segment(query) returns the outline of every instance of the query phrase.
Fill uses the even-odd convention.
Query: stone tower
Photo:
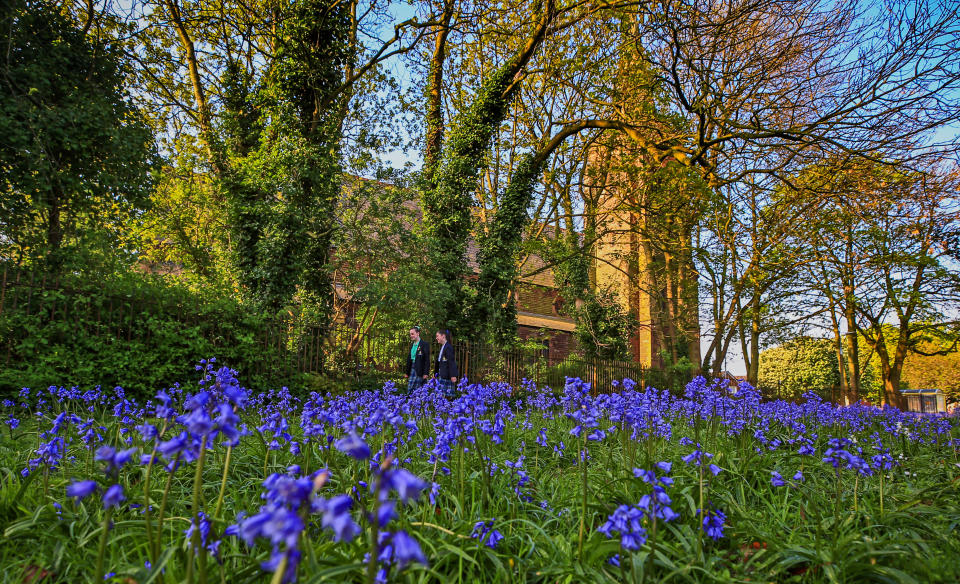
[[[660,368],[676,363],[685,356],[698,369],[700,361],[697,275],[693,264],[692,237],[698,211],[695,194],[684,188],[685,180],[675,180],[686,171],[647,159],[646,155],[626,149],[599,146],[591,152],[585,197],[594,210],[598,239],[594,249],[593,281],[595,286],[614,290],[623,306],[636,317],[639,325],[631,341],[632,359],[649,367]]]

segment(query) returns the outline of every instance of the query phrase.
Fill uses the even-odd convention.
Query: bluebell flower
[[[724,536],[723,532],[726,519],[726,515],[719,509],[714,509],[704,515],[702,523],[704,531],[708,536],[715,540],[719,540]]]
[[[317,510],[323,513],[321,523],[322,527],[333,531],[335,541],[351,541],[361,532],[361,528],[353,519],[350,513],[353,501],[349,495],[339,495],[327,500],[321,500]]]
[[[119,506],[120,503],[126,499],[122,486],[118,484],[115,484],[107,489],[103,496],[103,505],[105,509]]]
[[[363,460],[369,458],[371,454],[371,449],[364,440],[355,434],[352,433],[347,436],[342,438],[335,443],[335,447],[339,450],[358,460]]]
[[[200,518],[199,525],[199,532],[201,544],[201,547],[206,547],[211,525],[209,520],[203,512],[199,512],[198,514]],[[192,537],[195,531],[197,531],[197,521],[195,517],[191,519],[191,524],[184,532],[188,546],[192,546]]]
[[[771,471],[771,482],[772,486],[776,487],[780,487],[785,486],[785,482],[780,474],[776,471]]]
[[[482,521],[476,523],[470,537],[477,539],[482,543],[491,548],[495,548],[503,538],[502,534],[497,530],[493,528],[496,519],[492,519],[486,522]]]
[[[241,419],[235,413],[232,406],[227,403],[221,403],[216,408],[217,416],[213,423],[217,432],[225,438],[225,443],[230,446],[236,446],[239,442],[240,433],[237,426]]]
[[[208,412],[204,407],[196,407],[190,411],[190,413],[184,416],[180,416],[178,419],[187,429],[192,435],[200,437],[209,435],[214,429],[215,425]]]
[[[136,427],[140,434],[143,441],[147,442],[152,440],[156,438],[158,434],[157,428],[153,424],[145,423]]]
[[[696,466],[701,466],[704,462],[713,458],[713,454],[704,452],[698,448],[697,449],[681,458],[685,464],[690,464]]]
[[[391,500],[386,500],[379,503],[377,507],[377,521],[379,526],[386,526],[391,521],[397,517],[395,501]]]
[[[240,535],[248,545],[252,546],[256,538],[261,537],[268,539],[274,546],[285,545],[289,548],[296,547],[299,537],[304,525],[298,514],[278,504],[270,504],[261,508],[260,512],[247,518],[241,523],[239,531]]]
[[[157,451],[168,460],[170,460],[184,451],[190,445],[189,440],[189,435],[185,432],[180,432],[182,433],[166,441],[160,442],[157,447]]]
[[[103,461],[107,463],[106,469],[107,473],[111,473],[116,472],[128,462],[129,462],[138,449],[132,448],[118,451],[109,446],[103,446],[96,451],[95,460],[99,461]]]
[[[96,481],[90,480],[82,480],[73,483],[67,487],[66,492],[67,496],[74,498],[78,502],[96,491],[98,487]]]
[[[261,569],[267,572],[276,572],[284,558],[287,560],[285,569],[281,577],[280,582],[285,584],[296,580],[296,575],[301,555],[299,550],[294,548],[287,549],[282,551],[277,548],[274,548],[268,561],[261,563]]]
[[[626,505],[620,505],[601,527],[597,531],[612,539],[617,533],[620,537],[620,544],[625,550],[636,551],[647,541],[647,533],[642,524],[645,517],[644,510],[640,506]]]
[[[400,530],[393,534],[391,541],[393,546],[394,558],[399,568],[401,569],[411,562],[427,565],[427,560],[418,542],[404,531]]]
[[[421,492],[427,488],[427,483],[406,469],[400,468],[398,469],[389,469],[385,471],[381,480],[382,488],[396,491],[398,496],[403,503],[407,503],[418,499]]]

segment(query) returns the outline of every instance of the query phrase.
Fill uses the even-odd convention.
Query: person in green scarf
[[[412,343],[409,354],[407,358],[406,375],[408,379],[407,388],[408,392],[412,392],[422,386],[428,378],[430,369],[430,344],[425,340],[421,339],[419,326],[414,326],[409,331],[409,336]]]

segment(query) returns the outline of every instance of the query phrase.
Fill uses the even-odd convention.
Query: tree
[[[106,233],[115,242],[147,205],[158,158],[151,131],[139,118],[123,85],[122,59],[114,47],[88,39],[85,34],[60,15],[55,6],[42,1],[22,0],[4,3],[0,16],[4,59],[0,65],[0,136],[0,165],[2,169],[0,209],[3,231],[0,246],[2,256],[22,262],[41,258],[55,264],[63,262],[65,248],[88,240],[91,232]]]
[[[413,192],[394,177],[384,177],[394,179],[388,184],[375,180],[354,179],[346,184],[335,213],[338,226],[332,243],[334,276],[337,287],[334,306],[334,321],[348,323],[354,331],[345,345],[345,351],[350,355],[368,334],[393,335],[421,322],[433,293],[424,283],[422,258],[418,254],[420,244],[412,232],[418,215],[409,202]]]
[[[821,392],[832,389],[839,382],[839,371],[838,364],[831,340],[806,337],[800,337],[781,345],[761,352],[758,380],[759,386],[767,397],[776,397],[780,399],[797,399],[806,391]]]
[[[883,177],[879,187],[888,197],[878,196],[860,210],[866,222],[867,237],[856,244],[866,259],[857,301],[858,329],[879,359],[884,389],[881,401],[901,407],[906,403],[899,391],[904,362],[910,351],[920,352],[919,343],[929,333],[953,338],[958,323],[954,316],[960,303],[960,271],[956,269],[958,257],[955,244],[960,238],[960,227],[956,198],[960,177],[956,169],[940,167],[921,174],[909,173]],[[889,323],[897,328],[896,341],[888,345],[884,332]],[[950,350],[940,348],[930,354],[942,354]]]
[[[860,399],[864,351],[873,355],[883,384],[880,401],[900,406],[904,403],[899,393],[902,370],[907,356],[930,334],[946,340],[954,335],[957,323],[954,314],[960,300],[960,273],[957,269],[954,241],[959,237],[955,195],[959,184],[956,167],[946,164],[928,165],[921,173],[894,163],[841,159],[827,161],[802,173],[798,178],[810,198],[819,202],[803,222],[811,228],[798,235],[809,249],[808,282],[828,306],[837,354],[841,361],[845,401]],[[949,345],[935,349],[932,354],[942,354],[953,349]]]
[[[913,388],[938,388],[944,391],[948,401],[957,401],[960,396],[960,351],[950,350],[953,344],[951,340],[932,337],[927,340],[919,342],[917,346],[918,352],[911,352],[905,359],[901,378],[903,386]]]
[[[471,105],[455,119],[444,143],[441,156],[436,158],[436,148],[439,138],[435,113],[428,118],[428,160],[436,165],[425,168],[421,203],[439,295],[438,303],[441,307],[440,321],[455,330],[466,322],[464,311],[471,295],[465,290],[467,273],[466,248],[470,233],[474,195],[491,141],[504,119],[520,85],[523,71],[544,39],[558,14],[553,0],[536,3],[533,11],[537,16],[534,28],[520,49],[505,63],[485,77]],[[435,68],[442,64],[442,53],[435,52]],[[442,81],[442,77],[434,75],[430,78],[433,85]],[[433,95],[440,90],[434,86],[427,91]]]

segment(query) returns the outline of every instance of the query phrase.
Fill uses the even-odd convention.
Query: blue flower
[[[499,542],[503,540],[504,536],[496,529],[491,529],[489,533],[487,538],[486,545],[491,548],[496,548]]]
[[[486,522],[477,522],[474,526],[471,537],[477,539],[486,545],[491,548],[495,548],[504,538],[500,532],[492,527],[496,519],[492,519]]]
[[[298,514],[280,505],[270,504],[261,508],[260,512],[245,519],[240,526],[240,536],[245,540],[247,544],[252,546],[255,539],[261,537],[268,539],[275,546],[283,544],[290,548],[297,546],[300,533],[303,529],[303,524]]]
[[[698,444],[698,448],[689,454],[682,457],[682,461],[687,464],[691,464],[695,466],[701,466],[707,461],[713,458],[713,454],[701,451]]]
[[[107,462],[106,472],[109,473],[117,471],[128,462],[129,462],[138,449],[133,448],[117,451],[113,448],[105,445],[98,449],[95,455],[95,460]]]
[[[185,432],[181,432],[181,434],[170,439],[159,443],[156,450],[168,460],[170,460],[180,453],[189,446],[189,435]]]
[[[352,541],[361,531],[359,525],[354,521],[350,513],[353,501],[349,495],[339,495],[327,500],[320,500],[318,510],[323,512],[321,523],[322,527],[333,531],[335,541]]]
[[[623,548],[632,551],[638,550],[647,540],[646,531],[642,524],[645,516],[644,510],[638,505],[620,505],[601,527],[596,530],[611,539],[615,533],[620,535],[620,543]]]
[[[703,528],[705,533],[714,540],[719,540],[724,536],[723,532],[726,516],[723,512],[718,509],[714,509],[706,514],[703,519]]]
[[[776,487],[780,487],[785,486],[785,482],[780,474],[776,471],[771,471],[771,482],[772,486]]]
[[[202,511],[198,513],[200,518],[199,525],[199,530],[201,545],[201,547],[206,547],[210,529],[210,522]],[[184,532],[187,543],[192,546],[191,541],[193,534],[197,529],[197,523],[196,518],[192,518],[190,525]]]
[[[339,450],[358,460],[363,460],[369,458],[371,454],[370,448],[364,440],[355,434],[351,434],[342,438],[335,443],[335,447]]]
[[[421,492],[427,488],[428,484],[412,473],[405,469],[388,469],[384,474],[382,480],[382,488],[396,491],[400,499],[404,503],[418,499]]]
[[[103,505],[105,509],[119,506],[120,503],[126,499],[122,486],[118,484],[115,484],[108,488],[103,497]]]
[[[73,483],[67,487],[66,492],[67,496],[74,498],[78,502],[93,493],[98,488],[96,481],[90,480],[81,480]]]
[[[417,541],[402,530],[393,534],[392,539],[394,558],[399,568],[401,569],[411,562],[427,565],[427,561]]]

